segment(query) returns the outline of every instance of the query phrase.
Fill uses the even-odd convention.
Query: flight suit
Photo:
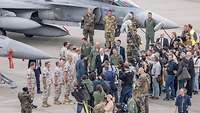
[[[35,74],[34,69],[33,71],[30,67],[27,71],[27,78],[28,82],[27,80],[27,85],[29,92],[31,95],[32,99],[34,99],[35,92],[35,88],[36,82]]]
[[[84,60],[85,70],[88,71],[88,68],[89,58],[92,48],[90,44],[88,43],[86,44],[82,44],[81,47],[81,55],[85,56]]]
[[[59,100],[61,93],[62,86],[63,82],[63,72],[61,68],[60,67],[56,67],[54,71],[54,84],[55,90],[54,103],[57,104],[61,104],[59,101]]]
[[[32,104],[33,100],[31,99],[32,97],[32,95],[26,92],[20,92],[19,94],[18,92],[18,97],[20,101],[21,105],[21,113],[32,113]]]
[[[43,107],[49,107],[50,106],[47,102],[50,95],[51,88],[52,82],[52,75],[51,71],[47,68],[45,67],[43,70],[42,79],[43,77],[43,82],[47,82],[45,83],[43,83],[44,90],[43,93]]]
[[[154,39],[155,33],[154,28],[156,25],[156,23],[154,19],[146,19],[144,25],[144,26],[146,30],[145,37],[146,35],[146,45],[145,50],[147,51],[149,48],[149,44],[151,40],[151,43],[154,43]]]
[[[88,39],[89,36],[90,42],[93,46],[94,42],[93,40],[94,32],[94,22],[95,18],[93,17],[95,17],[93,13],[91,16],[90,14],[86,14],[83,18],[82,22],[83,20],[83,33],[84,37]]]
[[[105,45],[107,48],[111,48],[113,45],[115,38],[115,31],[117,27],[117,23],[116,18],[115,16],[108,17],[110,16],[106,16],[103,18],[104,26],[105,34],[105,38],[106,42]]]

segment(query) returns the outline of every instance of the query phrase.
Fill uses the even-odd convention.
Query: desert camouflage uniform
[[[139,113],[147,113],[149,112],[148,103],[148,96],[147,96],[149,89],[149,83],[148,78],[147,76],[149,75],[140,75],[139,79],[136,81],[135,86],[134,92],[136,96],[135,97],[136,102],[139,108],[139,110],[138,108]]]
[[[56,67],[54,71],[54,79],[55,93],[54,101],[56,105],[56,102],[59,102],[59,97],[60,99],[61,92],[63,81],[63,72],[61,68],[60,67]]]
[[[94,43],[93,41],[94,31],[94,14],[90,15],[91,14],[86,14],[83,18],[83,33],[84,37],[88,39],[89,36],[90,40],[90,42],[93,46]]]
[[[105,36],[106,42],[105,46],[108,48],[111,48],[114,42],[115,38],[115,31],[117,27],[117,23],[116,18],[115,16],[108,17],[110,16],[105,16],[103,19],[104,24]]]
[[[43,75],[42,73],[43,81],[45,81],[46,82],[46,87],[44,87],[45,84],[43,84],[44,90],[43,91],[43,104],[45,104],[46,106],[49,97],[50,95],[51,88],[52,82],[53,78],[52,80],[52,75],[51,71],[47,68],[45,67],[43,70]]]
[[[32,99],[34,99],[35,89],[36,81],[35,74],[34,69],[33,71],[30,67],[27,71],[27,81],[28,79],[27,85],[29,92],[31,95]]]
[[[64,81],[65,87],[64,96],[65,100],[64,98],[64,103],[70,102],[71,100],[69,98],[71,91],[72,91],[74,79],[75,77],[74,76],[76,75],[73,75],[74,73],[75,68],[74,68],[73,64],[69,64],[68,61],[65,66],[64,73]]]

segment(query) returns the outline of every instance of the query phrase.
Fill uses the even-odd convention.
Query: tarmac
[[[199,13],[200,5],[200,1],[196,0],[134,0],[134,2],[144,9],[148,9],[162,16],[170,19],[178,23],[181,27],[185,24],[191,23],[197,31],[200,31],[199,27],[200,23],[199,19],[200,17]],[[10,89],[8,85],[0,85],[0,113],[20,113],[20,104],[17,97],[17,93],[21,90],[22,87],[26,85],[26,73],[28,61],[26,59],[25,61],[17,59],[14,59],[15,69],[12,70],[8,68],[8,59],[0,57],[0,72],[7,74],[7,76],[16,82],[18,88],[14,89]],[[82,35],[82,30],[78,27],[69,27],[69,31],[71,32],[71,36],[57,37],[39,37],[27,38],[23,36],[25,35],[14,33],[8,33],[8,37],[25,43],[40,49],[46,52],[50,55],[54,57],[58,57],[60,48],[61,48],[64,41],[68,41],[78,46],[80,46]],[[34,102],[39,107],[33,110],[33,113],[76,113],[76,104],[66,105],[53,105],[53,93],[53,89],[52,92],[49,103],[52,104],[50,108],[41,108],[42,95],[36,95]],[[150,113],[174,113],[174,101],[165,102],[161,99],[165,98],[163,96],[158,100],[150,100]],[[192,99],[192,105],[190,113],[200,113],[200,95],[195,95]],[[100,42],[103,46],[104,40],[104,31],[95,31],[95,41]],[[125,34],[123,34],[117,39],[121,39],[124,46],[126,41]],[[145,43],[144,35],[140,30],[139,32],[143,41],[143,46],[140,48],[143,48]],[[168,32],[175,31],[180,35],[181,28],[178,29],[168,30]],[[56,60],[55,59],[51,60],[52,64],[52,68],[53,68]],[[160,31],[155,34],[158,36],[161,31]],[[61,99],[63,99],[63,95]],[[42,89],[42,84],[41,87]]]

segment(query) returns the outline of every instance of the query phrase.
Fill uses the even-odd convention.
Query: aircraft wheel
[[[23,34],[25,35],[25,37],[31,38],[35,35],[25,34]]]
[[[2,35],[6,36],[7,34],[5,30],[1,29],[0,30],[0,35]]]

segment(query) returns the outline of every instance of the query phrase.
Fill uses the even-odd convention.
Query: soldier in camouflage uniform
[[[116,17],[112,15],[112,11],[110,9],[107,14],[103,19],[104,25],[105,34],[105,38],[106,42],[105,45],[107,48],[111,48],[113,45],[115,38],[115,31],[117,27],[117,24]]]
[[[129,37],[127,37],[127,56],[128,62],[130,62],[133,66],[135,61],[139,56],[139,48],[141,44],[141,37],[138,35],[136,30],[134,30],[132,35]]]
[[[27,85],[30,96],[31,94],[32,101],[34,99],[35,91],[36,80],[35,75],[34,68],[35,70],[35,64],[36,63],[32,62],[31,61],[29,69],[27,71]],[[31,106],[35,107],[37,106],[33,105]]]
[[[75,77],[74,73],[75,69],[73,62],[73,60],[72,56],[69,55],[67,60],[65,64],[64,71],[64,83],[65,87],[64,91],[65,89],[64,94],[64,104],[70,104],[72,100],[69,98],[70,94],[71,93],[74,82]]]
[[[30,95],[27,87],[25,87],[21,90],[23,90],[23,92],[19,92],[18,95],[19,100],[21,104],[21,113],[32,113],[32,104],[33,100],[30,98],[32,98],[31,93]]]
[[[52,75],[50,68],[50,62],[48,61],[46,62],[45,63],[45,67],[44,67],[42,76],[43,82],[43,89],[44,87],[43,96],[43,102],[42,107],[49,107],[50,106],[47,101],[48,101],[49,95],[50,97],[51,86],[53,82]]]
[[[133,95],[128,101],[127,105],[128,109],[128,113],[138,113],[138,107],[136,101],[137,98],[135,97],[137,97],[135,93],[133,93]]]
[[[138,80],[136,81],[134,90],[135,98],[137,104],[139,108],[138,109],[139,113],[147,113],[149,112],[148,101],[148,93],[150,85],[149,86],[148,74],[146,74],[142,66],[141,69],[140,67],[138,71],[139,75],[140,75]]]
[[[84,37],[88,39],[88,36],[90,38],[90,42],[93,46],[94,42],[93,41],[94,31],[94,27],[95,15],[93,14],[91,9],[88,9],[88,10],[87,14],[83,17],[82,21],[83,33]]]
[[[132,25],[128,26],[128,32],[127,37],[131,37],[134,33],[134,31],[138,31],[137,30],[139,26],[139,25],[135,17],[134,18],[134,13],[132,12],[130,12],[131,16],[128,18],[131,20],[131,24]]]
[[[54,104],[60,105],[61,103],[59,100],[61,93],[61,91],[63,83],[63,73],[62,68],[60,62],[56,62],[56,66],[54,72],[54,83],[55,91]]]

